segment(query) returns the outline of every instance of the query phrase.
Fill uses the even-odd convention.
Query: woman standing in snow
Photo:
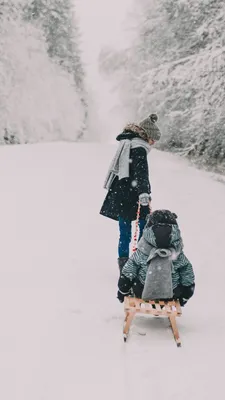
[[[122,133],[117,136],[116,140],[119,141],[119,146],[110,166],[105,182],[104,187],[108,192],[101,209],[100,214],[119,222],[119,228],[118,261],[120,272],[129,257],[129,248],[131,240],[132,222],[136,219],[139,200],[141,205],[139,224],[140,237],[141,237],[145,222],[146,217],[149,212],[151,197],[151,187],[149,179],[149,174],[147,156],[153,144],[160,139],[161,134],[159,129],[156,124],[158,118],[156,114],[152,114],[137,125],[135,124],[130,124],[125,127]]]

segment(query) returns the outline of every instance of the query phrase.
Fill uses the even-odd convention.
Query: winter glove
[[[178,287],[174,289],[174,299],[178,299],[180,303],[181,306],[183,307],[192,296],[193,296],[195,288],[195,283],[191,284],[193,285],[187,286],[178,285]]]
[[[120,292],[118,289],[117,296],[118,300],[122,303],[124,302],[124,297],[128,295],[130,293],[125,293],[125,294]]]
[[[137,277],[134,281],[132,289],[133,289],[133,294],[134,292],[135,297],[140,298],[142,297],[142,293],[144,288],[144,286]]]
[[[187,286],[182,286],[182,294],[179,300],[182,307],[183,306],[187,303],[187,301],[193,296],[195,289],[195,283],[191,284],[193,285]]]
[[[120,302],[123,303],[124,299],[124,297],[130,295],[130,291],[132,284],[132,283],[127,277],[122,274],[121,275],[119,278],[118,284],[118,288],[117,297]]]
[[[146,193],[143,193],[139,195],[139,200],[141,205],[144,206],[148,206],[150,202],[151,198],[151,196],[150,195]]]
[[[173,291],[173,299],[176,300],[177,300],[181,297],[182,293],[182,289],[181,285],[178,285]]]

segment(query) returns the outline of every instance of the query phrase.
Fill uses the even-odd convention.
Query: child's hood
[[[183,243],[180,230],[177,224],[157,224],[149,227],[145,227],[143,234],[144,239],[152,246],[156,248],[164,248],[162,247],[169,248],[174,248],[176,252],[181,252],[183,248]],[[162,242],[165,245],[161,245]]]

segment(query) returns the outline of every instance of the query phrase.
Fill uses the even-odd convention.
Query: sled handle
[[[140,215],[141,205],[140,200],[138,203],[137,214],[135,222],[135,228],[133,242],[133,246],[132,250],[134,253],[137,249],[137,240],[139,229],[139,225],[138,227],[139,223]],[[151,215],[152,211],[152,208],[150,204],[149,205],[149,212]]]

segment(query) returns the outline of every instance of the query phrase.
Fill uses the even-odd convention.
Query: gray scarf
[[[113,159],[110,165],[104,184],[104,188],[108,190],[110,189],[112,183],[117,175],[119,180],[129,177],[130,155],[130,150],[136,148],[141,147],[145,149],[148,154],[150,152],[151,146],[141,138],[135,138],[131,140],[127,139],[121,140],[119,146]]]
[[[178,255],[174,248],[164,249],[160,249],[154,246],[150,243],[142,236],[142,237],[138,243],[138,249],[144,254],[148,256],[147,262],[148,268],[146,275],[145,283],[142,295],[142,299],[146,301],[151,300],[167,299],[172,298],[173,294],[172,282],[173,262],[172,262]],[[151,228],[144,232],[144,235],[149,232],[149,236],[152,232]]]
[[[172,252],[168,249],[156,249],[152,255],[151,253],[148,259],[150,262],[147,272],[146,276],[145,283],[142,295],[142,299],[146,301],[149,300],[158,300],[169,299],[173,297],[172,272],[173,265],[172,260]]]

